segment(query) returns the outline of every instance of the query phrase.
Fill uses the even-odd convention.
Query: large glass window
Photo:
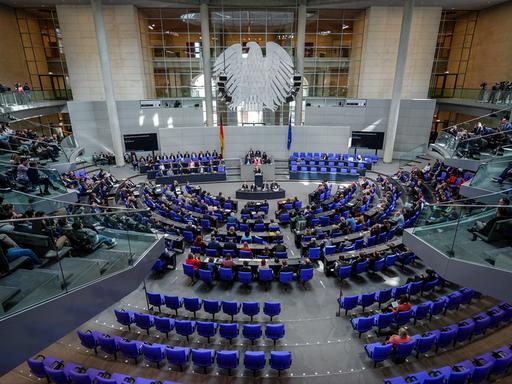
[[[46,99],[69,99],[71,96],[67,66],[62,44],[62,37],[55,8],[50,7],[48,8],[35,9],[25,8],[16,8],[16,16],[30,76],[30,83],[34,91],[41,91],[42,95],[36,94],[39,97]]]

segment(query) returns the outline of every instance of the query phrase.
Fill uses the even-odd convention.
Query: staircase
[[[227,181],[241,181],[241,174],[240,159],[238,158],[227,158],[225,160],[224,159],[226,171]]]
[[[275,172],[276,180],[289,180],[289,168],[288,159],[275,159]]]

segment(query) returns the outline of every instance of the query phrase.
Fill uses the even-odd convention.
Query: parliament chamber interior
[[[506,35],[512,24],[512,0],[266,0],[256,5],[245,0],[41,0],[4,0],[0,6],[0,190],[0,384],[344,383],[425,384],[512,383],[512,122],[511,40]]]

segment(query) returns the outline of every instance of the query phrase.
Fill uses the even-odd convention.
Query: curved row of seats
[[[184,320],[179,320],[167,317],[161,317],[148,314],[129,311],[115,311],[116,318],[120,324],[127,326],[134,324],[138,327],[146,331],[149,336],[149,329],[154,327],[160,332],[169,337],[169,333],[173,330],[179,335],[184,336],[189,342],[189,337],[197,332],[197,335],[207,338],[209,343],[212,337],[215,337],[218,331],[220,336],[230,341],[239,336],[239,327],[238,323],[224,323]],[[252,344],[263,336],[262,325],[258,324],[242,324],[242,333],[243,337],[251,341]],[[275,345],[277,340],[283,338],[285,334],[284,324],[266,324],[265,333],[265,337],[273,340]]]
[[[245,285],[249,285],[255,282],[253,272],[236,272],[231,268],[221,268],[219,270],[219,280],[232,283],[237,276],[239,282]],[[313,267],[308,269],[298,269],[297,281],[305,288],[306,282],[312,280],[314,275],[314,271]],[[258,276],[257,281],[268,285],[275,279],[273,269],[260,269],[258,272]],[[198,269],[199,279],[209,286],[213,285],[214,275],[211,270]],[[278,281],[287,288],[294,280],[294,272],[279,272]],[[184,275],[189,276],[193,282],[196,275],[196,271],[191,265],[183,264]]]
[[[421,282],[412,282],[398,287],[385,289],[378,291],[368,293],[354,296],[345,296],[337,299],[340,309],[345,309],[345,315],[347,315],[349,311],[361,306],[363,312],[368,307],[377,302],[380,310],[382,304],[388,303],[391,299],[397,299],[405,295],[409,297],[434,291],[436,286],[440,286],[444,283],[441,277],[427,283]],[[464,303],[469,302],[475,293],[473,290],[465,288],[461,288],[460,292],[465,296],[461,299]]]
[[[512,364],[512,346],[508,345],[503,347],[496,349],[491,352],[476,356],[471,360],[465,360],[452,366],[447,366],[429,371],[423,371],[408,375],[404,377],[402,376],[392,378],[384,379],[384,384],[449,384],[482,383],[493,377],[497,377],[507,375]]]
[[[434,349],[436,354],[440,348],[444,349],[468,340],[470,343],[473,337],[481,334],[485,334],[487,330],[496,328],[502,323],[509,322],[512,317],[512,306],[507,303],[503,303],[485,312],[481,312],[456,324],[449,325],[437,330],[433,330],[422,334],[418,334],[411,337],[410,342],[398,344],[394,349],[392,345],[378,342],[364,345],[364,347],[369,358],[373,360],[375,366],[379,363],[391,357],[399,361],[405,359],[415,352],[417,357]]]
[[[444,314],[449,310],[459,309],[460,304],[468,304],[476,293],[472,289],[462,288],[461,291],[456,291],[444,296],[442,296],[433,301],[428,301],[424,303],[414,306],[409,310],[396,313],[390,313],[394,316],[387,316],[390,314],[380,314],[368,317],[362,317],[351,319],[352,328],[359,333],[360,338],[362,334],[371,330],[374,326],[377,327],[379,334],[382,329],[389,327],[392,323],[398,327],[408,324],[412,320],[416,321],[425,319],[428,317],[430,321],[433,316],[443,313]]]
[[[185,297],[163,295],[163,294],[152,292],[147,292],[147,298],[150,306],[157,307],[159,312],[162,312],[160,308],[164,305],[168,308],[174,310],[177,317],[179,308],[183,308],[188,311],[193,313],[195,319],[196,317],[196,312],[202,309],[205,312],[212,315],[212,321],[215,317],[215,315],[221,311],[226,314],[231,316],[231,321],[242,309],[242,313],[250,316],[252,321],[253,317],[260,313],[260,306],[259,302],[250,302],[224,301],[208,299],[202,299],[194,297],[189,298]],[[281,303],[273,301],[265,301],[263,304],[263,313],[268,316],[273,320],[273,317],[279,315],[281,311]]]
[[[75,363],[65,362],[61,359],[49,356],[39,355],[33,358],[29,358],[27,361],[30,371],[34,376],[40,379],[45,378],[48,382],[52,382],[58,384],[67,384],[71,383],[78,384],[125,384],[129,383],[134,384],[156,384],[156,380],[130,376],[119,373],[110,373],[106,371],[94,368],[86,368],[83,366]],[[177,382],[171,381],[165,381],[160,384],[178,384]]]
[[[354,271],[352,265],[340,266],[337,273],[337,277],[341,280],[345,279],[353,275],[357,275],[361,274],[365,272],[370,272],[374,273],[379,272],[385,268],[388,268],[394,265],[398,261],[399,257],[396,253],[393,255],[389,255],[384,258],[379,259],[375,261],[372,267],[370,268],[368,260],[358,261],[358,262]],[[417,257],[414,253],[412,253],[403,256],[401,262],[401,267],[403,268],[407,265],[411,264],[415,261]]]

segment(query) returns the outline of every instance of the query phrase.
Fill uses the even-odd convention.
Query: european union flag
[[[292,128],[291,117],[289,117],[288,132],[287,145],[287,149],[290,150],[292,142]]]

